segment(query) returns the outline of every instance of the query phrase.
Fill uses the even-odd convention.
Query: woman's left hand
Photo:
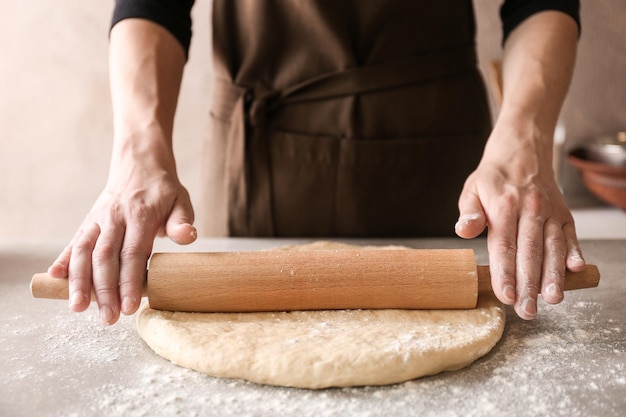
[[[467,179],[459,201],[460,216],[456,228],[456,233],[463,238],[474,238],[488,228],[488,246],[493,289],[497,297],[506,304],[513,304],[518,315],[524,319],[533,319],[537,313],[537,298],[539,293],[547,303],[555,304],[562,301],[565,270],[580,271],[585,265],[575,231],[574,221],[554,178],[550,152],[545,149],[553,141],[509,129],[510,124],[499,124],[507,127],[494,129],[480,165]]]

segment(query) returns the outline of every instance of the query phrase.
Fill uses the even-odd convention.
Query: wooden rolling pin
[[[415,249],[381,250],[357,250],[220,252],[198,253],[154,253],[150,261],[145,292],[152,308],[161,310],[199,312],[234,312],[342,309],[468,309],[476,307],[479,292],[492,292],[488,266],[476,266],[473,250],[419,250]],[[32,296],[39,298],[68,299],[68,279],[53,278],[44,273],[34,275],[31,284]],[[596,266],[588,265],[583,272],[566,274],[565,290],[595,287],[599,281],[599,272]]]

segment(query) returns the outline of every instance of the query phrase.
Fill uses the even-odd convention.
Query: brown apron
[[[474,18],[471,0],[442,0],[438,1],[396,0],[365,2],[358,0],[272,0],[214,0],[213,19],[215,80],[209,132],[204,158],[207,183],[205,199],[206,217],[214,224],[201,230],[206,234],[240,236],[451,236],[458,212],[457,200],[466,176],[477,166],[491,124],[483,82],[477,69],[474,47]]]

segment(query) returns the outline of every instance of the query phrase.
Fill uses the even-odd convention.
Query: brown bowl
[[[626,131],[622,131],[614,134],[600,136],[583,144],[581,148],[585,150],[587,159],[593,161],[614,165],[622,166],[626,167]]]
[[[590,158],[587,150],[583,148],[577,148],[569,153],[568,158],[569,162],[580,170],[582,178],[584,184],[592,193],[605,202],[620,208],[626,211],[626,166],[617,165],[595,161]]]

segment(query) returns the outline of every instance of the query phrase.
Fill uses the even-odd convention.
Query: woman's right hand
[[[106,187],[96,201],[70,243],[49,268],[48,272],[53,277],[69,279],[70,310],[77,312],[83,311],[89,306],[92,289],[96,295],[101,321],[106,324],[114,324],[121,314],[133,314],[138,308],[145,279],[145,273],[155,237],[166,235],[178,244],[190,244],[196,239],[197,233],[193,225],[194,215],[188,192],[178,180],[175,170],[148,166],[144,162],[123,164],[111,170],[112,174]]]

